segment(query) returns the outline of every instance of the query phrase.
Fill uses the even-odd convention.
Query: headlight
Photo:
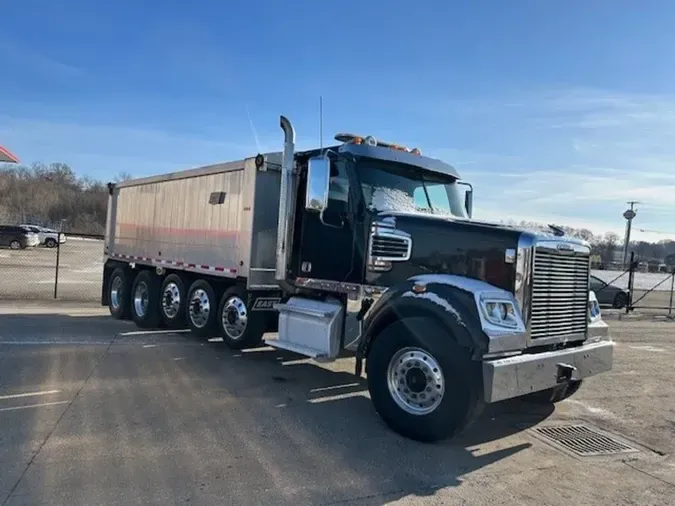
[[[511,328],[514,328],[518,326],[518,318],[516,314],[516,309],[512,301],[504,300],[494,300],[488,298],[484,299],[481,299],[481,309],[483,312],[485,318],[491,323],[495,325]]]
[[[600,307],[595,294],[592,290],[589,293],[588,310],[588,314],[589,322],[593,323],[601,319],[601,312]]]

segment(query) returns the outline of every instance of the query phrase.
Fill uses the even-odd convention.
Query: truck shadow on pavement
[[[215,356],[226,363],[233,374],[255,371],[255,378],[248,385],[228,386],[228,390],[239,399],[257,398],[255,392],[268,391],[280,396],[275,403],[256,404],[262,416],[276,420],[275,426],[287,435],[275,441],[295,463],[306,461],[308,475],[327,476],[312,487],[296,484],[303,492],[297,501],[318,504],[330,501],[329,496],[339,496],[341,501],[358,500],[360,504],[384,504],[408,496],[430,496],[440,489],[461,485],[463,476],[515,455],[532,445],[521,438],[507,439],[540,422],[552,414],[554,406],[536,406],[520,401],[510,401],[487,406],[477,421],[453,440],[432,444],[425,444],[406,439],[391,431],[378,416],[368,397],[366,380],[347,372],[331,370],[297,355],[267,348],[235,353],[219,345]],[[344,360],[349,368],[353,367],[352,360]],[[266,387],[257,381],[270,383]]]
[[[92,496],[101,504],[124,503],[192,502],[203,504],[386,504],[399,498],[433,496],[438,490],[460,486],[465,475],[478,472],[504,459],[514,459],[514,472],[527,461],[518,455],[532,445],[518,433],[550,416],[554,408],[507,402],[489,406],[475,424],[453,440],[434,444],[415,443],[392,432],[378,417],[367,395],[366,381],[352,375],[353,360],[342,360],[325,367],[296,355],[267,348],[235,352],[220,343],[205,342],[189,335],[135,332],[134,326],[106,318],[26,315],[36,329],[57,322],[59,328],[85,327],[108,341],[119,334],[111,346],[0,346],[0,363],[10,364],[0,375],[11,393],[29,390],[55,389],[74,399],[70,405],[5,412],[7,440],[0,442],[0,454],[8,456],[47,437],[25,474],[21,474],[30,454],[14,459],[7,480],[23,477],[13,493],[27,504],[89,504]],[[21,318],[0,315],[0,330],[21,323]],[[8,440],[15,447],[2,448]]]

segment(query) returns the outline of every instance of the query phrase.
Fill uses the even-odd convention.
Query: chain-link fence
[[[39,246],[22,248],[15,244],[0,248],[0,299],[20,300],[25,299],[47,299],[95,301],[100,299],[103,268],[102,264],[103,252],[103,235],[62,234],[59,242],[49,237],[41,237],[42,242]]]
[[[669,273],[665,272],[651,273],[642,273],[639,269],[639,264],[633,252],[631,256],[628,274],[629,274],[630,310],[646,310],[652,312],[667,312],[668,316],[673,317],[673,298],[675,286],[675,270]]]
[[[675,272],[649,272],[640,268],[641,265],[632,253],[628,269],[621,271],[592,271],[591,288],[596,294],[601,306],[608,308],[621,309],[627,313],[631,311],[671,316],[675,316]]]

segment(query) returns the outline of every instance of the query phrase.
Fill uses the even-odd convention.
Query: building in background
[[[0,163],[17,163],[19,162],[18,158],[14,155],[7,149],[0,145]]]

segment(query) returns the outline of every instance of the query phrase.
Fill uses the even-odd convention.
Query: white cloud
[[[474,136],[473,142],[452,145],[436,139],[437,148],[422,144],[424,153],[454,164],[464,178],[475,184],[476,217],[498,221],[509,219],[554,223],[587,228],[600,233],[611,231],[623,234],[625,222],[621,216],[629,199],[642,201],[634,226],[634,237],[655,240],[675,237],[675,160],[675,97],[621,94],[590,90],[562,90],[555,92],[527,94],[506,99],[475,100],[469,104],[451,101],[444,112],[434,111],[434,115],[445,114],[443,123],[462,121],[463,129]],[[136,127],[124,125],[84,124],[0,115],[0,139],[25,161],[63,161],[69,163],[79,172],[102,178],[123,170],[139,176],[170,171],[249,156],[259,151],[243,111],[237,129],[230,131],[213,129],[207,134]],[[281,132],[268,125],[259,131],[262,151],[281,150]],[[318,138],[298,136],[298,149],[318,146]],[[472,110],[475,116],[472,121],[466,121]],[[668,233],[640,232],[641,229]]]
[[[452,163],[452,156],[471,162],[459,167],[462,176],[475,183],[477,215],[489,218],[550,222],[586,227],[599,232],[614,231],[623,235],[625,222],[621,215],[630,199],[645,203],[635,220],[633,237],[656,240],[675,237],[675,225],[670,224],[675,212],[675,97],[620,93],[585,89],[570,89],[526,94],[501,100],[493,98],[483,101],[472,101],[468,110],[466,103],[453,110],[453,103],[443,111],[447,118],[462,118],[465,130],[479,132],[491,154],[463,157],[460,150],[447,149],[434,151]],[[467,123],[465,117],[470,109],[475,115],[474,121]],[[663,234],[640,232],[639,228],[667,232]]]

